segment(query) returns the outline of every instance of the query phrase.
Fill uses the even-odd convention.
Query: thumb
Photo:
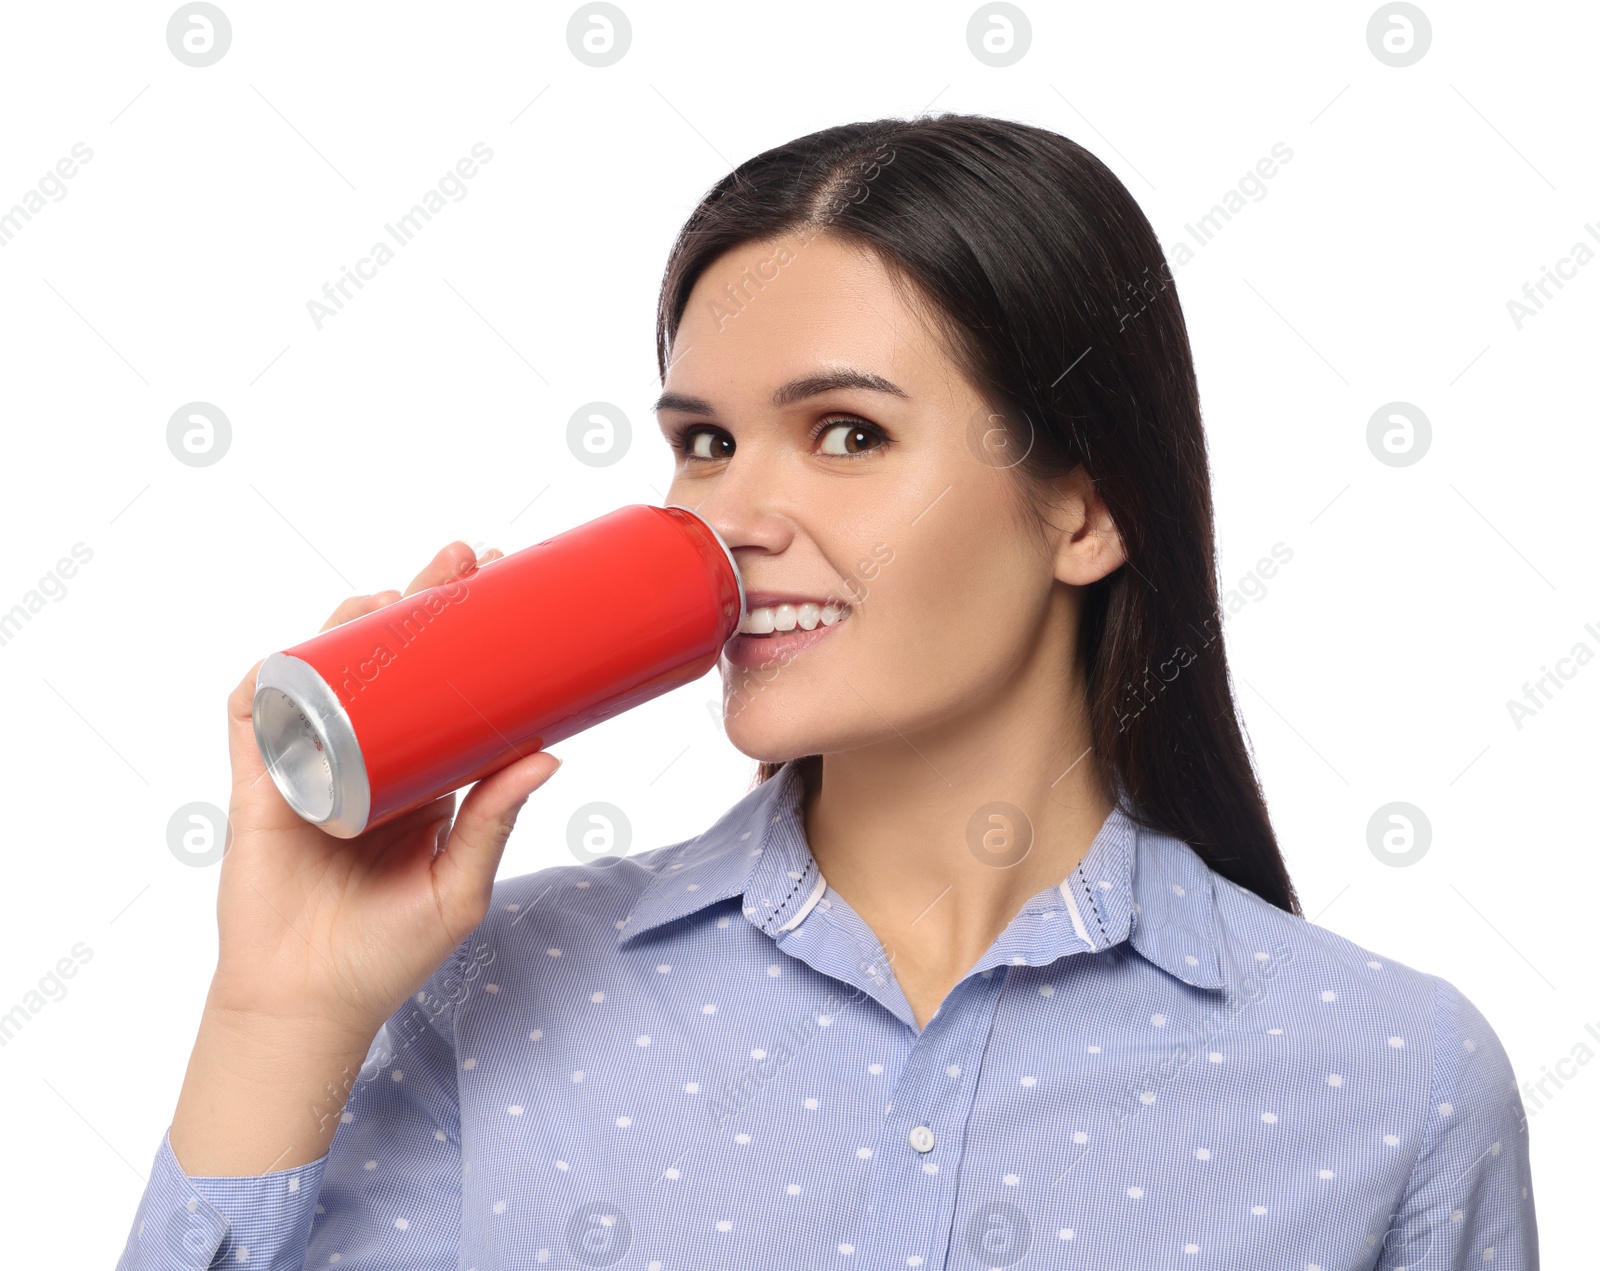
[[[541,750],[518,760],[476,783],[463,800],[443,847],[433,859],[434,884],[442,918],[452,939],[459,943],[482,921],[491,902],[493,884],[509,835],[527,798],[553,775],[563,761]],[[440,822],[441,832],[449,822]]]

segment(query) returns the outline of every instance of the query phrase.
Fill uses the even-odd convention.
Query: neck
[[[1036,693],[1030,700],[992,704],[980,718],[843,753],[822,755],[819,784],[808,787],[804,803],[807,840],[825,880],[871,926],[901,976],[909,965],[926,978],[956,983],[992,944],[1031,896],[1062,881],[1082,860],[1112,809],[1089,747],[1087,719]]]

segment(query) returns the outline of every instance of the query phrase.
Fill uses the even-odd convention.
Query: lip
[[[791,632],[756,635],[737,633],[727,641],[723,648],[723,655],[731,665],[749,669],[763,668],[775,662],[786,664],[795,656],[826,638],[850,620],[851,611],[847,609],[831,627],[820,623],[813,630],[807,631],[797,625]],[[807,597],[783,598],[761,601],[767,604],[806,602]],[[747,598],[772,593],[747,593]],[[749,608],[761,607],[756,603],[749,603]]]

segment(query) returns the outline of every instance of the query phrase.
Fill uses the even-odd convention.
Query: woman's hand
[[[561,761],[543,751],[521,758],[473,785],[456,815],[454,792],[353,838],[336,838],[294,813],[269,776],[254,737],[251,707],[259,661],[236,686],[228,700],[228,738],[233,781],[229,813],[232,841],[222,860],[218,899],[219,957],[207,1010],[283,1025],[350,1031],[351,1043],[370,1038],[485,917],[494,880],[512,826],[525,799],[551,776]],[[493,548],[477,561],[465,542],[450,543],[413,579],[405,597],[460,576],[504,554]],[[393,591],[348,599],[333,612],[323,631],[403,598]]]

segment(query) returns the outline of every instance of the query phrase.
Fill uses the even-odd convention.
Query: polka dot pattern
[[[1113,811],[1074,871],[1029,900],[921,1027],[875,934],[822,878],[805,840],[793,767],[786,767],[698,837],[600,865],[564,865],[497,882],[487,919],[382,1027],[348,1093],[328,1104],[337,1132],[318,1161],[241,1177],[187,1177],[163,1137],[119,1271],[180,1265],[455,1266],[583,1266],[627,1240],[620,1264],[648,1269],[763,1265],[957,1268],[977,1265],[969,1241],[1029,1228],[1029,1265],[1350,1268],[1384,1265],[1532,1269],[1534,1213],[1521,1099],[1554,1091],[1518,1082],[1490,1024],[1455,987],[1282,912],[1214,872],[1186,845]]]

